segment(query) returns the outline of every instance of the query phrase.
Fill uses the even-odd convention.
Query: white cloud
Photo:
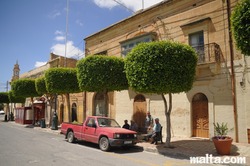
[[[56,30],[55,35],[62,35],[65,34],[61,31],[59,30]]]
[[[49,18],[54,19],[62,14],[59,12],[61,11],[55,10],[51,12],[48,16]]]
[[[39,61],[35,63],[35,68],[45,65],[47,62],[39,62]]]
[[[83,26],[83,22],[82,24],[81,20],[76,20],[76,24],[82,26]]]
[[[101,8],[105,8],[112,9],[113,7],[120,6],[125,6],[131,10],[135,12],[143,8],[141,7],[144,6],[144,9],[149,7],[153,5],[162,1],[164,0],[93,0],[94,3]]]
[[[56,36],[55,39],[57,41],[65,41],[65,37],[63,36]]]
[[[67,52],[66,56],[69,58],[77,58],[82,57],[83,54],[84,56],[84,52],[82,50],[75,46],[74,45],[73,41],[68,41],[67,44]],[[65,56],[65,44],[56,44],[52,46],[51,49],[52,52],[57,55],[64,56]]]

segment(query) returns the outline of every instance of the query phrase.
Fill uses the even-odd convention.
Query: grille
[[[135,138],[134,135],[135,134],[120,134],[120,138],[123,139],[131,139]]]

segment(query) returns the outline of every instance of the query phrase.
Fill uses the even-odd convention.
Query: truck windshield
[[[120,125],[113,119],[102,118],[98,118],[97,120],[100,127],[120,127]]]

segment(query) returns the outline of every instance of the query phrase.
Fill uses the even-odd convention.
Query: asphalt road
[[[72,144],[69,143],[65,140],[63,135],[46,132],[12,122],[3,122],[3,117],[1,114],[0,119],[0,166],[25,166],[29,165],[40,166],[74,166],[78,165],[81,166],[124,166],[155,166],[160,165],[164,166],[185,165],[190,165],[188,160],[175,159],[153,153],[143,151],[142,147],[136,146],[134,148],[126,149],[117,148],[113,149],[109,152],[102,152],[97,145],[89,143],[83,142]]]

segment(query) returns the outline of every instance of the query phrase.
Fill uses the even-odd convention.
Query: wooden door
[[[133,109],[133,115],[132,119],[135,121],[138,126],[138,132],[143,132],[144,130],[145,125],[146,111],[146,101],[144,96],[142,95],[137,95],[134,100]]]
[[[196,137],[201,137],[208,138],[209,136],[209,127],[208,110],[208,102],[207,97],[203,94],[200,93],[195,95],[192,102],[193,114],[193,136]]]

